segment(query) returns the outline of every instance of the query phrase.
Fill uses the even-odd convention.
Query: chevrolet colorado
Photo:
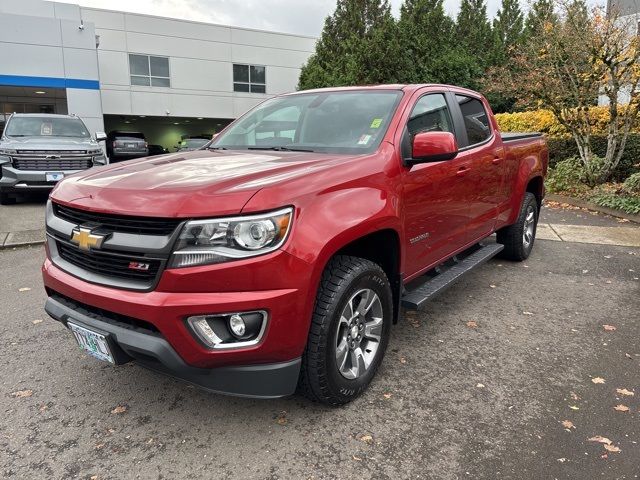
[[[46,210],[47,256],[42,269],[47,293],[46,312],[71,330],[81,348],[97,358],[116,364],[134,360],[145,366],[216,392],[266,398],[293,394],[297,388],[311,399],[336,406],[350,401],[366,389],[383,359],[392,324],[397,322],[401,308],[416,309],[468,271],[497,254],[516,261],[527,259],[533,247],[548,161],[548,150],[540,134],[501,134],[486,99],[473,91],[446,85],[389,85],[304,91],[270,98],[228,126],[206,149],[123,162],[67,177],[53,191]],[[496,241],[483,241],[497,231]]]

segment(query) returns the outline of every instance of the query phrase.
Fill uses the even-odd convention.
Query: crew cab
[[[311,90],[270,98],[228,126],[205,149],[119,163],[66,178],[53,191],[46,210],[47,256],[42,269],[48,298],[44,309],[69,328],[82,348],[95,357],[116,364],[132,361],[216,392],[269,399],[292,394],[298,390],[314,400],[333,405],[344,404],[364,392],[382,362],[391,329],[401,315],[401,308],[418,309],[465,273],[497,254],[517,262],[526,259],[533,248],[549,153],[539,133],[501,135],[487,100],[476,92],[447,85],[388,85]]]
[[[95,165],[103,165],[108,162],[98,142],[106,138],[103,133],[97,133],[93,139],[81,118],[72,115],[42,114],[14,114],[10,116],[0,139],[0,204],[7,204],[16,201],[13,195],[38,190],[51,190],[56,183],[65,176],[87,169]]]

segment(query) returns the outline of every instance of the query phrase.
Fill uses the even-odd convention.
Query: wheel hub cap
[[[363,289],[356,292],[347,302],[342,312],[338,325],[338,330],[336,338],[336,359],[338,368],[342,376],[348,379],[355,379],[364,375],[377,355],[382,336],[383,320],[383,310],[381,301],[377,294],[371,289]]]

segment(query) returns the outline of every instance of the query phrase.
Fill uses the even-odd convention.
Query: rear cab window
[[[482,102],[476,98],[456,93],[455,98],[460,108],[468,141],[467,147],[473,146],[485,142],[492,136],[492,132],[488,115]]]

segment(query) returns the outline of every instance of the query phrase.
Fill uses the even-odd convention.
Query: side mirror
[[[412,157],[404,161],[405,165],[410,166],[422,163],[435,162],[449,160],[455,157],[458,152],[458,146],[454,134],[450,132],[433,131],[435,132],[424,132],[416,134],[413,139],[412,148]]]
[[[107,140],[107,136],[105,132],[96,132],[95,134],[96,142],[99,142]]]

